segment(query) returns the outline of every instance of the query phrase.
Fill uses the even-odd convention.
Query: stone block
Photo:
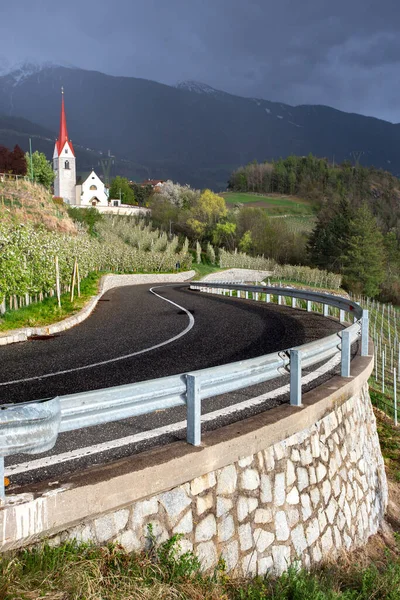
[[[225,562],[226,567],[226,571],[229,572],[235,569],[238,563],[239,557],[239,547],[238,542],[235,540],[224,546],[221,555]]]
[[[239,526],[239,535],[240,547],[242,551],[245,551],[253,547],[253,540],[251,526],[249,523],[243,525]]]
[[[286,501],[287,503],[291,505],[295,505],[299,503],[300,499],[299,497],[299,493],[296,487],[293,487],[291,491],[287,494]]]
[[[291,540],[295,550],[296,555],[300,557],[304,551],[307,547],[307,541],[304,532],[304,528],[302,523],[292,530],[291,535]]]
[[[262,523],[263,524],[270,523],[272,520],[272,510],[270,509],[257,509],[255,513],[254,520],[254,522],[258,524]]]
[[[310,497],[314,508],[317,506],[320,500],[320,493],[318,488],[316,487],[310,491]]]
[[[141,548],[141,544],[139,538],[134,534],[132,530],[128,530],[121,533],[115,541],[123,547],[125,551],[129,553],[135,551],[139,551]]]
[[[319,531],[319,526],[318,519],[314,518],[308,525],[306,529],[306,537],[308,546],[310,547],[319,537],[320,532]]]
[[[307,469],[303,467],[298,467],[297,470],[297,483],[298,489],[301,493],[301,491],[309,486],[309,479]]]
[[[273,568],[273,560],[271,556],[267,556],[269,557],[264,557],[259,559],[258,561],[258,565],[257,569],[258,575],[263,576],[270,572]]]
[[[288,523],[291,528],[295,526],[299,521],[300,517],[299,511],[294,508],[292,508],[287,511],[287,515]]]
[[[272,502],[272,489],[270,476],[262,473],[261,478],[261,502],[265,503],[269,503]]]
[[[223,497],[217,497],[217,504],[216,513],[217,517],[221,517],[223,515],[227,513],[232,509],[233,505],[233,503],[231,499]]]
[[[272,554],[274,566],[273,569],[278,576],[288,569],[288,567],[290,564],[291,552],[290,547],[281,545],[279,546],[272,546]]]
[[[275,516],[275,527],[276,539],[279,541],[285,541],[289,539],[290,530],[287,522],[286,513],[283,511],[278,511]]]
[[[276,506],[281,506],[284,504],[286,496],[285,473],[278,473],[275,475],[274,488],[274,502]]]
[[[201,515],[208,510],[212,508],[214,502],[212,493],[210,493],[204,496],[198,497],[197,498],[196,502],[197,508],[197,513],[199,516]],[[218,515],[218,498],[217,500],[217,517]]]
[[[256,553],[251,553],[247,555],[242,559],[242,571],[245,576],[255,576],[257,573],[257,557]]]
[[[309,494],[303,493],[300,498],[301,499],[302,511],[303,520],[306,521],[310,518],[312,514],[312,511]]]
[[[273,447],[271,447],[264,451],[264,454],[265,468],[267,472],[271,471],[275,469],[275,461],[274,456]]]
[[[211,514],[206,517],[197,525],[195,533],[195,542],[202,542],[210,540],[216,533],[216,521],[214,515]]]
[[[235,527],[233,517],[230,515],[222,518],[218,523],[218,541],[223,542],[229,540],[233,536],[235,532]]]
[[[255,529],[254,534],[254,538],[257,550],[261,553],[264,553],[267,548],[272,544],[275,539],[275,535],[273,533],[266,531],[262,529]]]
[[[158,510],[158,501],[156,497],[155,497],[148,500],[143,500],[140,502],[136,502],[133,506],[131,522],[133,527],[138,527],[143,523],[143,519],[148,516],[157,514]]]
[[[322,551],[324,555],[328,554],[331,549],[332,549],[333,545],[332,533],[331,528],[328,528],[321,538],[321,543]]]
[[[328,479],[324,481],[322,485],[322,492],[323,498],[325,505],[327,505],[331,496],[331,484],[329,480]]]
[[[238,463],[241,468],[244,468],[251,465],[255,456],[251,455],[250,456],[240,459],[239,459]]]
[[[241,487],[243,490],[252,491],[257,489],[260,485],[260,477],[258,473],[255,469],[246,469],[241,475]]]
[[[210,489],[216,485],[216,479],[215,474],[216,473],[212,472],[192,480],[190,486],[191,490],[191,494],[195,496],[200,494],[204,491]]]
[[[317,482],[321,482],[323,480],[327,473],[327,470],[325,466],[321,463],[320,462],[316,468],[317,480]]]
[[[188,496],[184,487],[182,486],[162,494],[158,497],[160,502],[166,510],[170,522],[173,527],[176,524],[182,512],[191,504],[191,500]]]
[[[195,553],[199,559],[202,569],[207,570],[213,567],[217,564],[218,557],[217,556],[217,550],[215,544],[211,541],[198,544],[195,549]]]
[[[217,494],[222,495],[227,495],[232,494],[236,491],[237,483],[237,474],[234,465],[230,465],[226,467],[217,471]]]
[[[291,460],[287,459],[286,476],[286,484],[287,486],[291,486],[296,480],[296,474],[294,466]]]
[[[181,519],[178,524],[174,527],[173,532],[174,534],[178,533],[187,534],[192,532],[193,530],[193,525],[192,512],[190,509]]]

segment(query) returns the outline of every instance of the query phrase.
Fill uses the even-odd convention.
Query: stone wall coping
[[[19,495],[9,498],[7,504],[0,508],[0,528],[3,532],[0,550],[21,546],[35,540],[42,535],[48,536],[67,529],[87,519],[122,508],[138,500],[158,494],[228,465],[262,450],[308,428],[359,392],[368,380],[373,368],[373,356],[363,357],[357,356],[351,363],[353,377],[343,378],[336,376],[303,396],[303,406],[298,408],[286,404],[204,434],[202,446],[195,447],[181,441],[136,455],[105,465],[91,468],[64,478],[57,489],[49,488],[46,482],[22,489]]]
[[[73,315],[61,321],[46,326],[30,327],[22,328],[2,333],[0,333],[0,346],[25,341],[30,337],[36,335],[51,335],[71,328],[88,318],[96,306],[102,295],[111,288],[129,285],[136,285],[148,283],[162,283],[164,282],[177,283],[183,282],[194,277],[196,272],[193,270],[176,274],[145,274],[117,275],[109,274],[102,277],[99,284],[99,292],[96,296],[92,297],[80,311]]]

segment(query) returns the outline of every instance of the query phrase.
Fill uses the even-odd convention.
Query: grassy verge
[[[70,316],[82,309],[89,299],[98,293],[98,289],[99,281],[103,273],[93,272],[86,278],[81,281],[81,295],[78,299],[75,289],[75,299],[71,302],[69,293],[62,294],[61,299],[61,307],[58,307],[56,297],[45,298],[42,302],[34,303],[29,306],[14,310],[7,311],[0,319],[0,332],[26,327],[42,326],[57,322]]]
[[[99,548],[86,544],[68,542],[58,547],[43,546],[38,548],[2,555],[0,559],[0,599],[5,600],[19,599],[74,600],[115,600],[120,599],[139,600],[268,600],[369,600],[398,599],[400,595],[400,561],[397,549],[392,549],[375,562],[368,560],[363,550],[358,550],[357,555],[347,557],[335,564],[331,563],[310,571],[293,568],[278,578],[271,577],[241,578],[226,574],[222,560],[212,574],[202,574],[197,558],[190,552],[182,554],[179,550],[179,535],[157,547],[150,542],[149,551],[138,553],[127,553],[119,545],[110,545]]]
[[[195,279],[202,278],[209,274],[216,272],[224,271],[227,269],[221,269],[220,267],[206,263],[200,262],[202,263],[192,263],[192,269],[196,271],[196,274]]]

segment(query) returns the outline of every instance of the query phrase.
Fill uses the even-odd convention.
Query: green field
[[[262,208],[266,210],[268,214],[272,216],[295,215],[315,215],[315,209],[311,202],[297,197],[290,197],[277,195],[265,196],[256,194],[235,192],[221,193],[229,209],[233,204],[242,204],[248,206]]]

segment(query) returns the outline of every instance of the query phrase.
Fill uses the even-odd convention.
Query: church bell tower
[[[68,136],[66,120],[64,96],[64,91],[62,87],[62,101],[61,106],[60,129],[59,136],[55,144],[53,159],[53,169],[55,173],[54,188],[54,195],[63,198],[64,202],[68,204],[76,204],[76,159],[72,143]]]

